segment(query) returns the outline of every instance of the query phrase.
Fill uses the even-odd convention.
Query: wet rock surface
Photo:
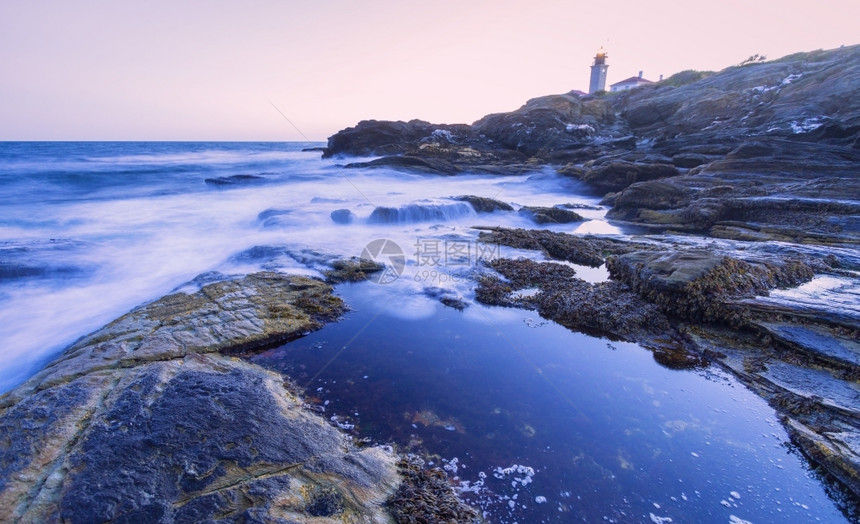
[[[355,222],[357,219],[356,215],[349,209],[338,209],[330,213],[330,216],[333,222],[340,224],[349,224]]]
[[[581,236],[544,230],[513,229],[503,228],[481,228],[480,240],[489,244],[496,244],[517,248],[542,251],[550,258],[592,267],[598,267],[604,264],[607,256],[611,254],[621,254],[633,251],[655,249],[652,245],[642,243],[628,242],[607,237]]]
[[[612,192],[619,191],[635,183],[677,176],[681,173],[674,165],[662,163],[637,163],[626,161],[613,161],[603,165],[588,169],[581,174],[581,180],[596,189],[605,192]]]
[[[573,211],[559,207],[525,206],[519,209],[519,213],[532,219],[535,223],[540,224],[556,223],[561,224],[584,221],[585,219],[577,213]]]
[[[766,294],[770,288],[795,286],[811,279],[814,274],[813,264],[823,269],[824,264],[816,264],[812,261],[779,258],[761,259],[750,258],[743,260],[706,249],[638,252],[612,257],[607,260],[607,266],[612,277],[624,282],[641,295],[676,317],[702,322],[720,321],[735,324],[742,322],[740,309],[732,309],[730,299]]]
[[[702,233],[715,237],[756,241],[776,241],[827,244],[856,244],[860,238],[860,226],[858,222],[860,182],[856,167],[860,161],[860,153],[845,147],[814,142],[800,142],[779,138],[767,138],[745,145],[755,149],[738,157],[732,157],[732,153],[745,150],[743,144],[723,159],[714,161],[682,176],[634,184],[620,192],[615,198],[608,216],[615,219],[650,225],[661,229]]]
[[[250,522],[392,522],[389,499],[401,484],[394,453],[379,447],[358,448],[350,438],[305,407],[282,376],[228,355],[295,338],[339,316],[345,305],[323,281],[274,273],[258,273],[239,279],[202,278],[199,289],[176,293],[140,307],[74,344],[56,361],[26,383],[0,398],[0,521],[59,522]],[[353,271],[348,261],[339,270]]]
[[[471,195],[455,196],[454,200],[467,202],[474,208],[477,213],[489,213],[497,211],[513,211],[513,207],[509,204],[501,201],[486,197]]]

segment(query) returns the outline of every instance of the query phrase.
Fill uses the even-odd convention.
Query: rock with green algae
[[[401,483],[394,454],[382,447],[356,448],[350,438],[317,415],[303,409],[303,402],[289,391],[282,376],[228,355],[224,351],[260,347],[294,338],[341,314],[344,305],[324,282],[304,277],[260,272],[240,279],[211,283],[190,294],[176,293],[138,308],[74,344],[58,360],[24,384],[0,398],[0,520],[27,522],[199,522],[203,521],[334,522],[392,522],[388,501]]]
[[[385,269],[385,265],[369,259],[352,257],[354,258],[348,259],[335,260],[331,264],[332,270],[325,271],[325,275],[328,280],[335,283],[348,282],[356,282],[366,280],[370,274],[376,273]]]
[[[607,264],[611,277],[625,283],[647,300],[660,306],[667,314],[692,321],[742,323],[747,311],[737,303],[739,298],[764,295],[772,288],[794,286],[811,279],[820,263],[800,258],[778,257],[750,257],[745,260],[709,249],[674,249],[670,251],[633,252],[607,258]]]
[[[686,351],[675,330],[658,307],[644,300],[622,283],[609,281],[592,284],[575,277],[575,270],[567,265],[551,262],[538,262],[522,259],[499,259],[487,264],[503,276],[505,281],[493,276],[484,276],[475,291],[476,300],[486,304],[535,309],[543,316],[574,330],[634,340],[652,349],[657,360],[667,366],[678,368],[695,366],[701,363],[700,359]],[[522,294],[517,291],[534,290],[538,292]]]

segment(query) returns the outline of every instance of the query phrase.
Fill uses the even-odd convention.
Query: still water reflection
[[[436,314],[420,319],[395,318],[371,298],[365,284],[342,286],[338,291],[354,309],[342,320],[306,337],[252,358],[255,362],[287,373],[333,420],[357,436],[397,444],[401,450],[427,452],[461,484],[466,499],[482,509],[489,522],[843,522],[847,520],[801,455],[791,446],[772,409],[728,375],[714,368],[682,371],[663,368],[641,346],[574,333],[525,311],[472,305],[462,312],[436,304]]]

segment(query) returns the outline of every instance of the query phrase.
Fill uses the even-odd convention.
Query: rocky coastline
[[[675,369],[718,364],[772,404],[796,446],[849,496],[860,497],[860,307],[838,308],[829,303],[781,298],[782,291],[833,277],[857,284],[860,268],[860,45],[731,68],[718,73],[682,72],[656,84],[622,93],[583,97],[573,93],[535,98],[516,111],[486,116],[471,125],[365,121],[331,136],[322,156],[344,158],[344,168],[386,167],[436,175],[528,173],[551,168],[602,198],[610,220],[643,228],[648,234],[619,238],[574,235],[542,229],[480,228],[482,240],[535,252],[535,258],[494,260],[475,288],[475,299],[485,304],[532,309],[568,328],[633,341],[651,350],[657,362]],[[141,306],[73,344],[57,360],[0,400],[0,521],[235,522],[479,522],[480,517],[456,498],[441,470],[427,470],[419,459],[402,457],[386,446],[361,446],[307,407],[289,379],[242,360],[240,355],[289,341],[340,317],[347,306],[332,293],[332,283],[361,280],[383,267],[362,260],[332,261],[327,281],[266,271],[239,278],[206,274],[170,295]],[[581,221],[576,210],[561,206],[520,209],[538,225]],[[454,196],[479,212],[514,212],[512,205],[482,195]],[[586,283],[568,263],[609,269],[606,282]],[[347,210],[331,218],[346,223],[352,220]]]
[[[857,301],[843,309],[825,302],[775,298],[772,294],[828,278],[842,278],[855,290],[860,275],[860,166],[860,45],[799,54],[764,63],[733,67],[717,73],[684,71],[661,82],[621,93],[583,96],[573,93],[535,98],[513,112],[489,115],[469,125],[436,125],[421,121],[399,122],[364,121],[331,137],[323,156],[378,156],[371,161],[347,163],[346,167],[385,167],[445,175],[463,173],[518,174],[548,167],[581,182],[584,189],[602,197],[611,222],[636,226],[648,233],[623,240],[576,236],[544,230],[481,229],[482,240],[536,252],[536,259],[503,259],[490,263],[497,276],[482,277],[475,292],[477,301],[494,305],[529,308],[570,328],[635,341],[651,349],[656,360],[672,368],[714,364],[726,368],[775,407],[794,443],[851,496],[860,499],[860,312]],[[610,280],[595,285],[578,279],[573,268],[546,259],[609,269]],[[563,223],[562,206],[524,211],[534,215],[536,224]],[[492,203],[475,194],[476,208],[505,210],[506,202]],[[520,294],[520,290],[536,288],[538,293]]]
[[[0,520],[7,522],[388,522],[419,518],[433,520],[443,511],[446,519],[471,523],[477,515],[434,479],[445,472],[421,469],[382,446],[362,447],[307,406],[287,378],[236,358],[235,354],[280,344],[337,318],[346,309],[329,284],[316,279],[265,272],[234,278],[210,274],[167,296],[140,307],[78,341],[41,372],[0,399]],[[335,281],[358,280],[379,268],[349,260],[336,263],[329,274]]]

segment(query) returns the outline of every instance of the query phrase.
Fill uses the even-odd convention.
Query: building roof
[[[611,83],[611,87],[622,85],[631,84],[636,84],[653,83],[653,81],[648,80],[638,76],[634,76],[612,84]]]

